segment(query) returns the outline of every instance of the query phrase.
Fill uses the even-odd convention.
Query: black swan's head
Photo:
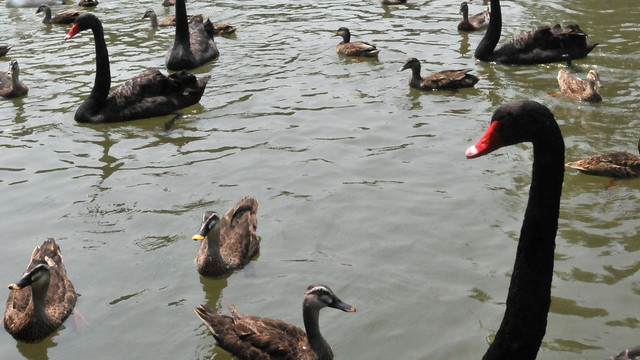
[[[96,16],[91,13],[83,13],[76,19],[72,27],[68,33],[65,37],[66,41],[80,32],[85,30],[90,29],[97,25],[101,25],[100,20]]]

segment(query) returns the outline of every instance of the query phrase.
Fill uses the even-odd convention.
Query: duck
[[[174,71],[190,69],[195,68],[215,59],[219,56],[219,52],[213,38],[213,33],[206,28],[207,23],[188,22],[185,0],[176,0],[176,28],[175,37],[168,50],[165,57],[165,64],[168,69]]]
[[[229,35],[235,33],[236,31],[240,26],[234,25],[229,24],[231,23],[224,23],[222,24],[213,24],[213,34],[216,35]]]
[[[8,52],[13,46],[11,45],[0,45],[0,56],[5,56]]]
[[[163,0],[162,6],[167,7],[174,6],[175,4],[175,0]]]
[[[4,314],[4,327],[16,340],[26,342],[40,342],[57,330],[73,311],[77,300],[77,295],[73,285],[68,277],[60,249],[54,239],[49,238],[41,245],[35,248],[31,256],[30,262],[23,276],[16,282],[8,286],[11,291],[8,298]]]
[[[176,26],[176,16],[168,16],[162,20],[158,20],[156,12],[152,8],[148,8],[140,19],[138,20],[142,20],[148,18],[151,20],[151,26],[154,28],[159,27],[163,27]],[[194,22],[203,23],[204,20],[202,14],[196,15],[188,15],[187,17],[189,22]]]
[[[219,345],[241,360],[258,359],[295,359],[318,360],[332,360],[334,356],[331,347],[323,337],[320,332],[318,320],[320,309],[330,307],[347,312],[356,312],[355,308],[339,299],[327,285],[321,284],[312,284],[306,289],[303,300],[303,310],[304,330],[294,325],[281,320],[241,314],[233,305],[226,304],[232,316],[222,315],[203,304],[195,308],[196,314],[211,332]]]
[[[94,86],[89,96],[77,110],[74,117],[77,122],[84,123],[110,123],[173,114],[179,109],[198,103],[206,87],[210,75],[206,75],[199,78],[183,71],[166,76],[157,70],[150,69],[128,80],[110,93],[111,81],[109,59],[102,24],[98,17],[91,13],[83,13],[77,19],[65,38],[67,40],[84,30],[91,29],[94,36],[96,56],[96,73]]]
[[[559,70],[557,78],[561,93],[575,99],[590,102],[602,102],[602,97],[598,92],[597,88],[602,88],[603,86],[600,81],[598,70],[590,70],[585,81],[580,79],[565,69]]]
[[[29,89],[24,83],[19,80],[19,65],[16,59],[10,61],[9,71],[0,77],[0,96],[7,98],[12,98],[19,97],[27,95]]]
[[[586,57],[598,44],[594,42],[587,42],[587,34],[581,30],[578,25],[568,25],[563,28],[558,24],[552,27],[545,26],[524,32],[512,38],[500,46],[496,48],[500,36],[502,25],[502,20],[499,0],[490,0],[490,20],[487,30],[475,51],[475,57],[482,61],[512,64],[539,64],[555,62],[562,62]]]
[[[45,15],[42,22],[45,24],[72,24],[75,20],[81,13],[77,11],[69,11],[58,14],[52,17],[51,9],[47,4],[43,4],[36,10],[35,14],[38,14],[44,11]]]
[[[403,4],[407,2],[407,0],[381,0],[381,4],[386,5],[394,5]]]
[[[398,73],[407,69],[412,69],[412,74],[409,80],[410,87],[423,90],[434,90],[455,89],[468,87],[472,87],[479,81],[479,77],[476,76],[469,73],[472,69],[445,70],[433,73],[425,77],[421,77],[421,65],[419,60],[415,58],[409,58],[405,63],[398,71]]]
[[[359,57],[359,56],[370,57],[377,57],[380,50],[376,48],[373,44],[367,42],[361,41],[350,42],[351,35],[349,29],[345,27],[340,27],[332,36],[342,36],[343,41],[339,43],[336,47],[337,52],[340,54]]]
[[[564,165],[570,168],[576,169],[585,174],[612,178],[613,179],[628,179],[640,177],[640,156],[635,155],[625,151],[617,151],[613,152],[600,154],[595,154],[586,158],[581,159],[574,162],[569,162]],[[640,154],[640,139],[637,145]]]
[[[79,6],[84,7],[96,7],[99,3],[99,1],[97,0],[80,0],[78,4]]]
[[[50,5],[64,5],[66,0],[5,0],[5,4],[7,7],[28,8],[33,8],[39,6],[43,4]]]
[[[488,9],[480,13],[478,13],[469,17],[469,11],[467,2],[461,2],[459,13],[463,15],[463,19],[458,23],[457,29],[461,31],[473,31],[480,30],[484,28],[488,27],[490,19],[490,10]]]
[[[246,196],[220,218],[216,211],[206,211],[203,215],[201,228],[197,234],[191,238],[201,242],[195,260],[198,272],[203,276],[210,277],[221,277],[229,275],[236,270],[243,268],[248,263],[259,253],[260,238],[256,235],[258,203],[257,199]]]

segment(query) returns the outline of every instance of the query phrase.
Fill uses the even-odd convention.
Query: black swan
[[[424,90],[456,89],[459,88],[472,87],[480,80],[477,76],[470,74],[471,69],[447,70],[433,73],[425,77],[421,77],[421,65],[418,59],[414,58],[409,58],[403,66],[397,71],[399,72],[408,69],[412,69],[412,74],[409,80],[409,85],[414,88]]]
[[[51,9],[48,5],[44,4],[36,9],[35,15],[44,11],[45,15],[42,22],[45,24],[72,24],[75,20],[80,14],[80,12],[74,10],[61,13],[56,15],[52,17]]]
[[[187,16],[186,6],[184,0],[177,0],[175,5],[176,11],[176,28],[175,37],[165,56],[165,64],[168,69],[173,71],[190,69],[195,68],[208,62],[218,57],[219,52],[213,38],[213,32],[208,30],[205,24],[194,22],[189,23]]]
[[[77,299],[77,295],[71,281],[68,279],[60,250],[54,239],[49,238],[40,246],[35,248],[31,256],[30,262],[22,278],[15,283],[8,286],[12,290],[8,298],[4,315],[4,328],[17,340],[27,342],[39,342],[55,331],[73,311]]]
[[[469,16],[469,11],[467,1],[461,3],[459,13],[463,15],[463,19],[458,23],[457,29],[461,31],[474,31],[482,29],[488,27],[489,22],[490,18],[490,10],[488,9],[480,13]]]
[[[491,0],[490,7],[491,12],[489,25],[485,34],[475,51],[475,58],[484,61],[517,64],[537,64],[555,62],[583,58],[598,44],[594,42],[587,42],[587,36],[578,25],[568,25],[563,28],[559,25],[540,27],[518,35],[496,48],[501,34],[502,20],[499,0]]]
[[[94,35],[96,54],[96,74],[94,86],[89,96],[78,109],[75,114],[75,121],[85,123],[103,123],[124,121],[166,115],[174,113],[179,109],[195,104],[200,100],[210,76],[208,75],[198,78],[183,71],[166,76],[156,70],[149,70],[128,80],[109,94],[111,82],[108,52],[105,41],[102,24],[96,16],[90,13],[84,13],[78,17],[75,23],[66,36],[65,40],[86,29],[91,29]]]
[[[241,314],[232,306],[227,304],[232,316],[221,315],[205,305],[201,305],[195,309],[197,315],[209,329],[220,346],[242,360],[267,359],[294,359],[317,360],[332,360],[334,356],[330,346],[320,333],[318,319],[320,310],[325,307],[331,307],[347,312],[356,312],[355,308],[341,301],[327,285],[315,284],[307,288],[303,301],[303,316],[305,331],[289,323],[280,320]]]
[[[250,262],[258,254],[260,247],[260,238],[256,235],[258,203],[257,199],[250,197],[244,197],[221,217],[214,211],[206,211],[203,216],[200,231],[191,239],[201,241],[195,261],[200,275],[210,277],[220,277],[228,275],[234,271],[240,269]]]
[[[351,35],[349,29],[345,27],[341,27],[331,36],[342,36],[343,41],[339,43],[336,47],[337,52],[340,54],[359,57],[359,56],[370,57],[377,57],[380,50],[376,48],[376,46],[372,44],[367,42],[361,41],[350,42]]]

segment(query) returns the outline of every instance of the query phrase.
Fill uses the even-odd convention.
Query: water
[[[215,21],[242,25],[233,38],[216,38],[221,58],[193,72],[212,75],[201,104],[188,108],[170,131],[163,127],[169,117],[107,125],[79,125],[72,116],[92,87],[95,65],[92,35],[86,32],[63,42],[67,28],[43,25],[32,9],[1,8],[0,42],[16,45],[1,63],[18,58],[22,80],[31,88],[27,98],[0,101],[0,179],[3,226],[1,283],[7,284],[19,278],[34,247],[50,236],[59,240],[69,275],[80,295],[76,307],[86,321],[67,321],[63,329],[37,346],[18,343],[6,333],[0,337],[0,351],[5,359],[229,359],[192,311],[201,302],[225,311],[224,302],[234,303],[241,312],[283,319],[302,326],[301,301],[306,285],[323,281],[358,312],[348,314],[330,309],[322,311],[321,328],[338,359],[405,359],[481,358],[501,319],[530,180],[531,146],[522,144],[473,161],[464,159],[464,150],[485,131],[492,113],[502,102],[525,98],[542,102],[554,112],[566,139],[567,161],[610,150],[636,151],[640,45],[637,34],[640,17],[636,1],[553,0],[545,3],[503,2],[503,38],[541,24],[577,22],[599,45],[586,60],[575,61],[583,78],[591,67],[599,70],[603,84],[601,104],[588,104],[546,94],[557,91],[556,74],[563,64],[512,66],[478,63],[472,55],[482,33],[462,34],[457,31],[459,1],[410,1],[406,6],[383,7],[376,1],[290,1],[188,2],[189,13],[203,13]],[[557,245],[552,309],[539,359],[600,359],[637,343],[639,282],[638,242],[640,181],[619,181],[609,190],[609,179],[583,176],[571,170],[566,172]],[[262,239],[261,256],[246,270],[219,281],[199,277],[192,262],[198,245],[191,239],[205,210],[225,211],[245,194],[259,198],[258,232]],[[166,13],[157,2],[103,1],[94,11],[104,21],[114,87],[149,67],[163,68],[163,56],[173,35],[170,29],[149,30],[149,23],[137,20],[150,5],[163,17]],[[421,59],[424,72],[465,66],[487,76],[472,89],[449,92],[426,93],[407,88],[408,72],[396,73],[409,56]],[[354,40],[369,40],[382,49],[378,60],[355,61],[335,54],[338,38],[330,36],[340,25],[350,27]],[[54,6],[54,14],[76,6]],[[474,2],[469,6],[474,14],[483,7]]]

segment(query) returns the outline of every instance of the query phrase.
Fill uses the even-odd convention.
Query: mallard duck
[[[475,52],[475,58],[484,61],[517,64],[538,64],[563,61],[570,59],[576,59],[583,58],[598,45],[594,42],[587,42],[587,34],[582,31],[578,25],[570,25],[563,27],[556,25],[552,27],[545,26],[524,32],[512,38],[500,46],[496,48],[501,33],[502,19],[499,0],[490,0],[490,23]]]
[[[77,299],[77,295],[73,286],[67,275],[60,250],[54,239],[49,238],[33,251],[30,261],[25,273],[20,280],[8,286],[12,291],[8,298],[4,316],[4,328],[17,340],[27,342],[38,342],[45,338],[55,331],[73,311]]]
[[[196,258],[197,270],[201,275],[209,277],[219,277],[229,275],[234,271],[240,269],[250,262],[259,253],[260,238],[256,235],[258,202],[255,198],[245,197],[220,218],[215,211],[208,211],[204,213],[200,231],[191,238],[195,240],[199,240],[200,244]]]
[[[430,90],[453,89],[468,87],[472,87],[479,81],[479,77],[469,74],[472,69],[446,70],[433,73],[423,78],[420,73],[421,69],[421,65],[418,59],[414,58],[409,58],[403,66],[397,71],[400,72],[408,69],[412,69],[412,74],[409,80],[409,85],[414,88],[424,90]]]
[[[490,10],[488,9],[480,13],[475,14],[470,17],[468,16],[469,11],[467,2],[462,2],[460,8],[459,13],[463,15],[463,19],[459,23],[457,28],[461,31],[473,31],[482,29],[488,27],[490,19]]]
[[[597,89],[603,87],[600,81],[598,72],[595,70],[590,70],[585,81],[573,75],[568,70],[560,69],[557,78],[560,89],[560,93],[564,94],[575,99],[591,102],[599,102],[603,100]]]
[[[381,4],[386,5],[392,5],[403,4],[407,2],[407,0],[381,0]]]
[[[0,96],[8,98],[18,97],[23,96],[27,94],[30,89],[19,80],[19,67],[16,59],[10,61],[9,71],[5,75],[0,78]]]
[[[340,36],[344,39],[336,47],[337,53],[345,55],[352,56],[377,57],[380,50],[373,45],[367,42],[359,41],[354,42],[350,42],[350,32],[348,28],[344,27],[340,27],[332,36]]]
[[[611,153],[597,154],[591,156],[574,162],[564,164],[568,167],[576,169],[585,174],[598,176],[609,177],[615,179],[633,178],[640,177],[640,157],[625,151],[616,151]],[[637,145],[640,154],[640,139]]]
[[[98,5],[100,1],[96,0],[80,0],[78,4],[79,6],[84,7],[94,7]]]
[[[12,47],[12,45],[0,45],[0,56],[3,56],[7,54],[8,52]]]
[[[50,8],[47,4],[43,4],[36,10],[35,14],[38,14],[44,11],[45,15],[42,22],[45,24],[72,24],[75,20],[81,13],[77,11],[69,11],[58,14],[52,17],[52,13]]]
[[[330,346],[320,333],[318,319],[320,310],[325,307],[331,307],[347,312],[355,312],[356,308],[341,301],[328,286],[320,284],[313,284],[308,287],[305,293],[303,301],[303,316],[305,331],[285,321],[241,314],[231,305],[227,304],[232,316],[221,315],[205,305],[201,305],[195,309],[197,315],[209,329],[220,346],[242,360],[255,359],[294,359],[317,360],[333,360],[333,352]]]

